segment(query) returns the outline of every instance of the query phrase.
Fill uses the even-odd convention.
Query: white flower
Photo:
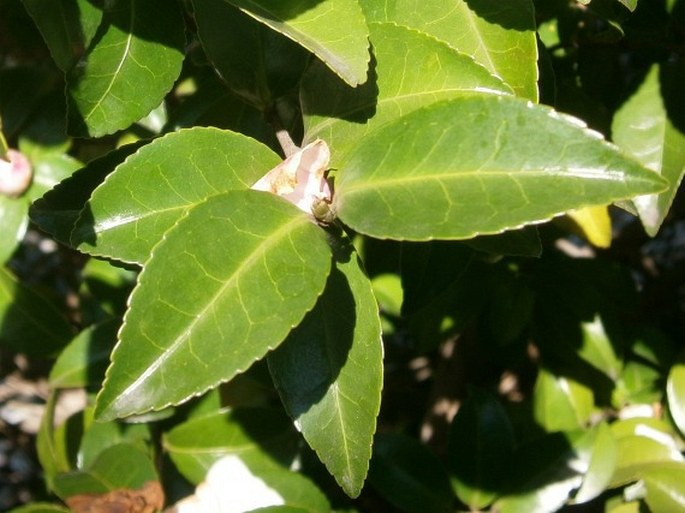
[[[31,182],[32,176],[32,170],[31,165],[27,158],[17,150],[8,149],[4,157],[0,159],[0,194],[11,197],[17,197],[23,194],[28,188]]]
[[[322,204],[330,204],[332,195],[329,184],[324,175],[328,168],[330,157],[330,151],[324,140],[317,139],[289,157],[265,175],[252,186],[252,190],[267,191],[283,197],[305,212],[320,219],[319,209]],[[316,212],[312,209],[316,207]]]

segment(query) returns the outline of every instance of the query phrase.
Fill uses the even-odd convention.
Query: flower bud
[[[330,204],[332,193],[325,175],[330,159],[330,152],[328,146],[323,140],[317,139],[289,157],[269,172],[252,186],[253,190],[267,191],[283,197],[305,212],[319,218],[314,211],[314,207],[319,207],[323,204]]]
[[[29,187],[32,179],[32,169],[29,161],[21,152],[10,149],[5,154],[4,158],[0,158],[0,194],[11,197],[17,197],[22,195]]]

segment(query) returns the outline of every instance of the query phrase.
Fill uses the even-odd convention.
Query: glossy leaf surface
[[[374,58],[370,80],[362,86],[351,89],[322,65],[314,63],[304,76],[301,93],[305,123],[305,138],[308,142],[322,137],[330,145],[335,165],[336,155],[341,155],[380,126],[412,111],[440,100],[458,96],[468,91],[478,91],[504,94],[510,92],[510,88],[467,55],[456,51],[446,44],[420,32],[390,23],[372,23],[370,29]],[[326,96],[320,93],[326,89]]]
[[[192,483],[197,484],[202,481],[214,462],[226,455],[236,455],[249,465],[255,465],[261,468],[280,465],[287,467],[294,457],[296,440],[290,420],[282,412],[257,408],[238,408],[231,411],[222,411],[189,420],[166,433],[163,444],[180,472]],[[200,438],[196,433],[203,433]]]
[[[248,190],[231,192],[213,197],[192,210],[159,244],[148,262],[130,299],[130,305],[96,410],[102,420],[139,413],[181,402],[235,376],[282,342],[290,331],[314,305],[325,284],[330,267],[330,252],[323,233],[308,217],[291,204],[271,194]]]
[[[117,168],[94,192],[82,211],[71,235],[71,243],[82,251],[123,261],[141,264],[146,261],[153,246],[161,240],[163,234],[181,218],[189,208],[200,203],[210,196],[233,189],[247,189],[269,170],[280,162],[280,158],[264,145],[242,135],[212,128],[194,128],[169,134],[144,146]]]
[[[471,238],[477,234],[494,233],[532,223],[538,223],[571,209],[614,201],[637,194],[662,190],[664,185],[660,178],[620,153],[593,134],[582,129],[576,120],[570,120],[542,107],[538,107],[510,97],[476,95],[431,105],[385,125],[370,136],[340,164],[334,205],[341,220],[359,232],[375,237],[412,240]],[[406,223],[406,216],[411,216],[412,224]]]
[[[682,125],[680,129],[674,124],[674,114],[667,111],[664,94],[678,94],[668,90],[668,82],[675,80],[680,84],[685,73],[685,66],[681,64],[653,65],[640,87],[616,113],[612,127],[614,141],[628,153],[632,155],[646,166],[667,179],[669,183],[668,189],[660,194],[646,195],[633,200],[647,233],[655,236],[670,208],[685,171],[685,129]],[[677,120],[682,124],[685,120]]]
[[[369,281],[362,269],[360,261],[349,240],[333,241],[334,253],[334,271],[329,275],[325,290],[314,308],[281,346],[268,356],[269,368],[284,405],[308,443],[348,495],[354,497],[360,493],[367,471],[380,403],[383,378],[381,330],[377,304]]]
[[[300,0],[285,2],[278,0],[226,0],[264,24],[288,37],[313,53],[332,70],[351,86],[355,86],[366,81],[369,58],[368,32],[363,14],[356,0]],[[344,23],[339,22],[344,19]]]
[[[69,133],[74,135],[94,137],[112,133],[126,127],[146,115],[159,105],[179,75],[184,56],[183,49],[185,42],[184,26],[178,3],[159,0],[143,2],[139,0],[117,0],[107,3],[97,35],[85,55],[67,75]]]
[[[533,400],[533,412],[536,422],[549,432],[556,431],[568,431],[584,427],[592,413],[594,402],[592,391],[584,385],[565,376],[556,375],[544,369],[540,369],[535,386]]]
[[[373,0],[359,0],[369,22],[393,22],[419,30],[444,41],[457,50],[472,57],[495,75],[500,77],[513,88],[517,95],[537,102],[537,50],[535,36],[535,26],[532,1],[526,0],[516,0],[503,3],[497,0],[448,0],[441,2],[420,2],[416,0],[388,0],[384,2]]]

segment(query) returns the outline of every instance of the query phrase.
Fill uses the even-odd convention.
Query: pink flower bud
[[[17,150],[8,149],[4,158],[0,158],[0,194],[11,197],[16,197],[20,196],[27,190],[30,185],[32,177],[32,170],[31,165],[27,158]]]
[[[318,218],[317,212],[312,211],[314,207],[319,206],[323,203],[330,204],[332,193],[327,180],[324,175],[330,161],[330,152],[326,143],[322,139],[317,139],[289,157],[269,172],[252,186],[253,190],[268,191],[283,197],[305,212]]]

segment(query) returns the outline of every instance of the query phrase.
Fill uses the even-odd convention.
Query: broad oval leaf
[[[237,133],[210,128],[199,127],[171,133],[144,146],[115,169],[95,191],[81,212],[71,235],[72,245],[89,254],[108,257],[127,262],[141,264],[146,261],[153,246],[161,240],[163,234],[191,207],[200,203],[210,196],[235,189],[248,189],[264,174],[282,160],[275,153],[261,143]]]
[[[664,183],[659,177],[623,155],[573,118],[562,116],[547,108],[534,105],[509,96],[473,95],[431,105],[385,125],[371,135],[340,163],[334,205],[341,220],[357,231],[375,237],[405,240],[462,239],[485,233],[494,233],[528,224],[542,222],[571,209],[610,202],[664,189]]]
[[[2,222],[3,235],[0,239],[0,264],[4,264],[13,254],[19,245],[25,234],[28,227],[28,220],[29,202],[24,198],[10,198],[0,194],[0,218]]]
[[[169,232],[153,252],[130,299],[130,304],[104,385],[98,397],[95,415],[104,420],[158,409],[184,401],[230,379],[282,342],[290,331],[314,305],[325,284],[331,263],[330,251],[323,232],[312,220],[293,205],[275,195],[248,190],[231,192],[215,196],[195,208]]]
[[[646,195],[635,199],[633,203],[637,209],[646,232],[652,236],[656,235],[670,208],[685,172],[685,133],[674,125],[671,113],[666,110],[664,95],[669,93],[664,80],[668,83],[668,76],[677,73],[682,77],[685,73],[685,64],[671,64],[653,65],[645,79],[638,89],[616,113],[612,126],[613,141],[645,165],[668,180],[669,186],[667,190],[659,194]],[[677,84],[682,84],[682,78],[677,78]]]
[[[548,432],[557,431],[568,431],[584,427],[593,411],[594,399],[592,390],[583,384],[565,376],[555,374],[545,369],[540,369],[535,386],[533,400],[533,414],[536,422]]]
[[[483,509],[502,493],[505,470],[511,461],[515,443],[513,429],[505,410],[498,401],[489,394],[473,388],[469,397],[460,408],[452,423],[449,444],[449,456],[452,485],[459,499],[473,510]]]
[[[68,116],[69,131],[72,135],[95,137],[105,135],[127,127],[132,123],[143,117],[159,105],[178,77],[184,57],[185,31],[182,15],[178,3],[162,0],[115,0],[105,3],[102,22],[86,54],[71,70],[67,76]]]
[[[368,31],[363,13],[357,0],[297,0],[293,1],[271,0],[226,0],[230,3],[266,25],[296,42],[313,53],[346,82],[353,87],[366,81],[369,56]]]
[[[163,446],[180,472],[193,484],[200,483],[213,464],[222,457],[228,455],[237,455],[248,464],[262,468],[281,465],[285,467],[289,466],[295,456],[297,439],[290,419],[281,411],[258,408],[237,408],[230,411],[220,411],[189,420],[175,427],[164,436]]]
[[[517,95],[534,101],[538,99],[537,82],[537,50],[533,2],[529,0],[511,0],[504,2],[497,0],[445,0],[438,2],[418,2],[414,0],[388,0],[381,2],[374,0],[359,0],[369,22],[390,21],[422,31],[444,41],[457,50],[473,57],[493,74],[500,77],[513,88]]]
[[[268,357],[269,368],[284,405],[308,443],[348,495],[355,497],[360,493],[368,468],[377,416],[379,411],[383,378],[381,330],[378,309],[371,285],[349,240],[333,240],[335,267],[317,304],[281,346]]]
[[[370,79],[362,86],[351,89],[322,65],[316,62],[308,69],[302,81],[301,94],[305,126],[305,141],[312,141],[320,137],[328,142],[335,159],[378,127],[412,111],[437,101],[455,97],[469,91],[488,92],[502,94],[510,93],[511,89],[468,55],[460,53],[441,41],[415,30],[389,23],[374,23],[369,25],[374,56]]]

